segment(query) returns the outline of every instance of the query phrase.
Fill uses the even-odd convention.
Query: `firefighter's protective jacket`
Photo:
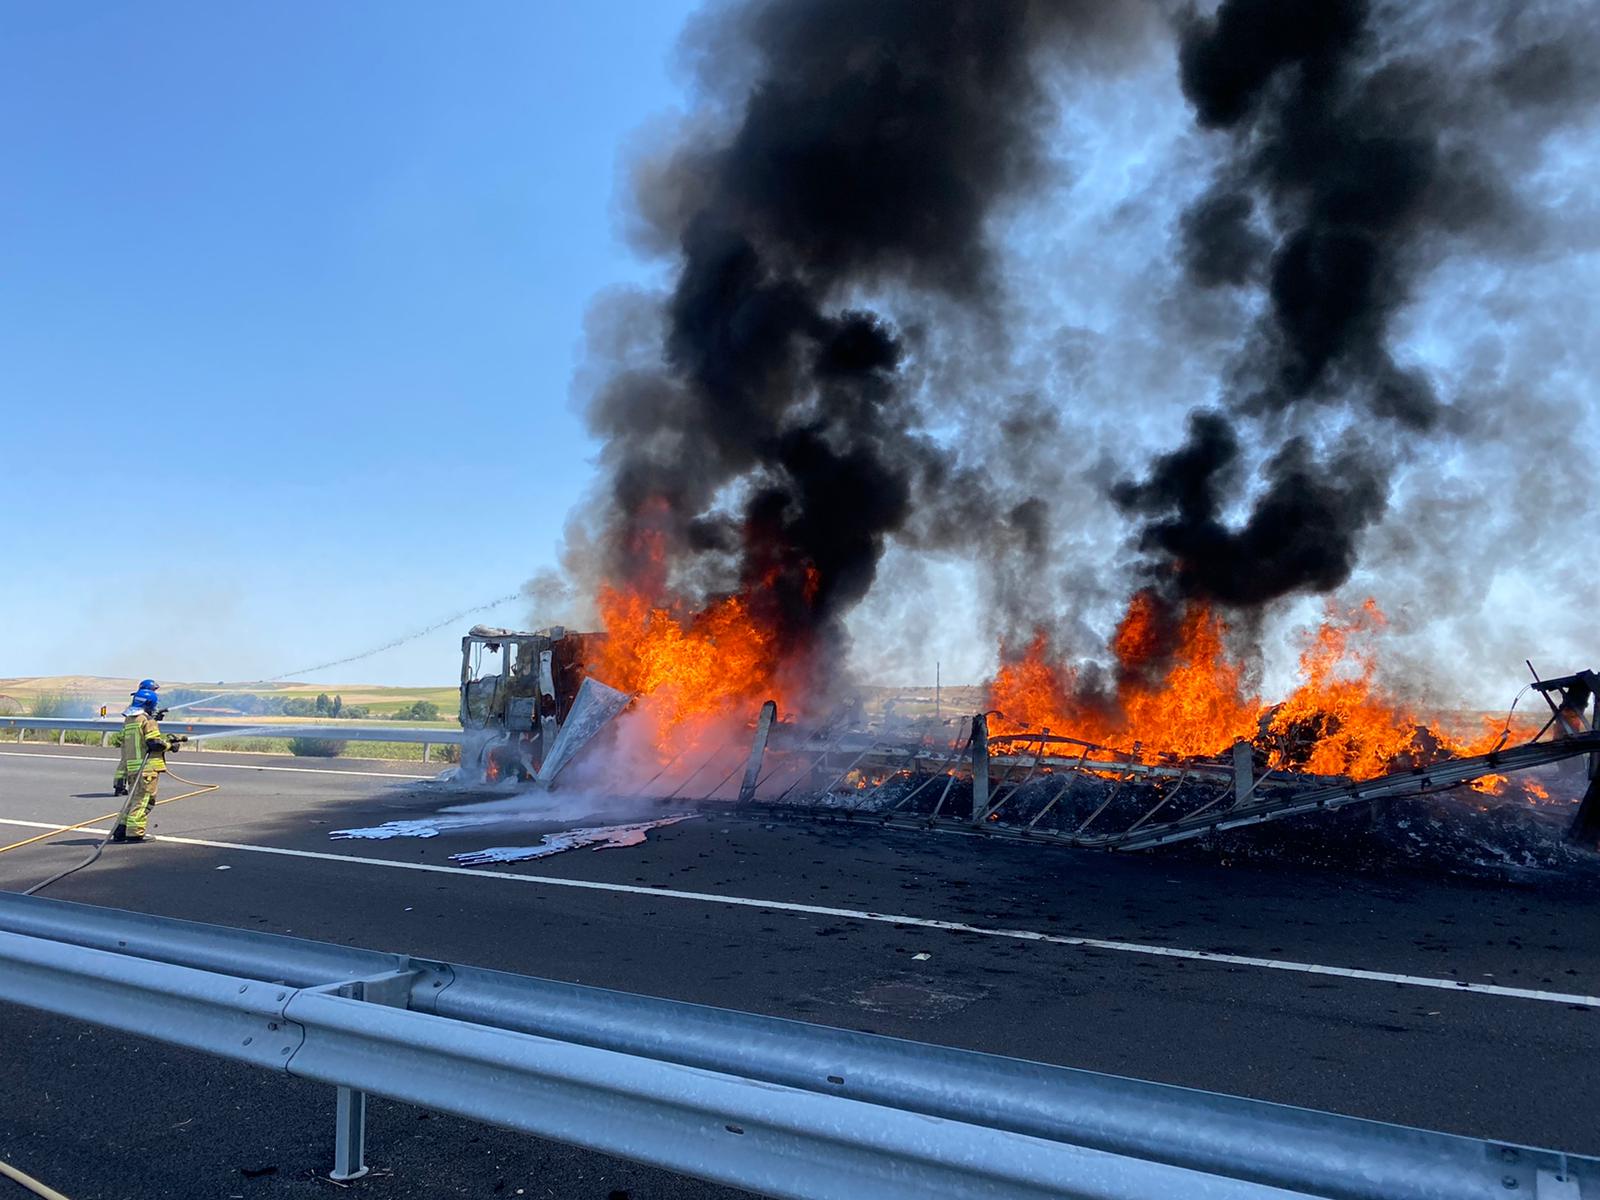
[[[164,772],[167,768],[164,756],[167,748],[167,744],[154,717],[141,712],[127,718],[124,725],[122,750],[127,775],[131,776],[146,771]]]

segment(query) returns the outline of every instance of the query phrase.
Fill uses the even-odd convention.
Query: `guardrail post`
[[[64,746],[65,742],[65,735],[67,730],[63,728],[58,733],[58,745]]]
[[[337,1089],[335,1162],[329,1178],[341,1182],[361,1178],[369,1172],[364,1162],[364,1149],[366,1093],[340,1085]]]
[[[980,713],[973,717],[972,736],[973,805],[971,821],[975,824],[981,824],[987,817],[989,810],[989,756],[987,714]]]
[[[1240,741],[1234,744],[1231,751],[1231,759],[1233,771],[1234,806],[1243,803],[1250,795],[1254,789],[1253,766],[1253,748],[1248,742]]]
[[[334,1165],[329,1177],[334,1181],[343,1182],[363,1177],[369,1172],[364,1160],[365,1135],[366,1096],[364,1092],[344,1086],[338,1086],[336,1092],[336,1120]],[[365,991],[363,982],[355,981],[336,988],[336,994],[349,998],[362,999]]]
[[[767,699],[760,709],[755,733],[738,797],[739,804],[747,804],[753,799],[760,776],[761,767],[771,728],[776,716],[776,703]]]
[[[110,730],[102,730],[100,737],[100,746],[103,748],[107,746],[110,734]]]
[[[336,1089],[335,1162],[329,1178],[343,1182],[363,1177],[369,1172],[364,1160],[365,1142],[366,1092],[341,1085]],[[331,988],[331,994],[372,1004],[408,1008],[411,983],[417,972],[409,966],[402,970],[345,982]]]
[[[424,742],[422,748],[422,761],[427,764],[430,761],[431,749],[431,743]]]

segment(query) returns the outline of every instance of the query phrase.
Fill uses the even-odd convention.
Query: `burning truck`
[[[1201,623],[1188,659],[1158,682],[1164,704],[1141,736],[1126,741],[1128,727],[1096,726],[1059,679],[1049,683],[1055,709],[1041,709],[1029,682],[1003,670],[989,688],[990,700],[1008,705],[944,724],[882,709],[874,720],[856,696],[819,715],[781,711],[777,699],[748,703],[706,690],[702,667],[727,675],[739,668],[745,641],[735,636],[720,657],[715,636],[686,629],[664,612],[606,634],[476,628],[463,639],[461,718],[472,737],[462,762],[475,778],[534,780],[546,786],[583,751],[591,757],[588,777],[613,795],[666,806],[717,802],[798,808],[920,829],[952,824],[991,834],[1111,850],[1147,849],[1240,828],[1415,796],[1460,795],[1532,803],[1551,799],[1545,784],[1531,778],[1511,790],[1511,775],[1575,760],[1565,782],[1579,800],[1566,832],[1571,843],[1593,849],[1600,837],[1600,676],[1588,670],[1531,684],[1550,712],[1542,725],[1509,720],[1485,734],[1451,735],[1436,718],[1427,723],[1373,693],[1370,680],[1336,671],[1348,648],[1336,627],[1323,626],[1304,664],[1308,682],[1283,702],[1264,706],[1239,691],[1237,669],[1206,658],[1217,651]],[[1154,701],[1124,694],[1124,719]],[[644,661],[657,673],[650,680],[626,671]]]
[[[1492,653],[1481,565],[1510,560],[1579,572],[1583,549],[1566,512],[1513,499],[1533,461],[1588,497],[1570,391],[1588,362],[1555,284],[1507,284],[1586,230],[1582,162],[1561,148],[1594,114],[1592,21],[1581,4],[1459,14],[1445,6],[1219,3],[1169,19],[1151,4],[991,3],[932,5],[758,0],[715,7],[691,40],[693,114],[632,162],[631,231],[662,269],[659,286],[607,290],[592,306],[574,397],[597,444],[597,477],[564,526],[563,567],[607,637],[583,641],[558,679],[566,633],[510,651],[497,685],[463,672],[463,723],[485,722],[484,769],[553,779],[601,714],[622,714],[584,764],[610,793],[667,801],[780,802],[1124,850],[1427,792],[1514,812],[1559,782],[1579,805],[1571,837],[1592,843],[1600,826],[1593,779],[1600,755],[1590,672],[1536,683],[1551,720],[1430,712],[1383,690],[1375,654],[1357,648],[1385,623],[1373,601],[1314,629],[1288,696],[1256,694],[1278,621],[1314,596],[1344,605],[1373,587],[1394,604],[1425,593],[1439,620],[1470,617],[1453,644]],[[913,656],[940,622],[972,621],[1000,665],[960,725],[917,729],[852,708],[852,625],[878,601],[907,620],[893,644]],[[941,606],[934,567],[966,579],[973,604]],[[1588,627],[1569,604],[1564,654],[1587,650]],[[1475,300],[1463,277],[1499,281]],[[1428,682],[1397,669],[1404,696]]]
[[[461,757],[464,776],[493,783],[501,779],[534,779],[551,759],[562,731],[583,689],[586,662],[604,635],[572,632],[558,626],[530,632],[478,625],[462,637],[459,720],[468,738]]]

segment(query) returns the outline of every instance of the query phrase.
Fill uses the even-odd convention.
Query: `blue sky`
[[[618,153],[638,127],[681,102],[673,49],[691,4],[659,0],[593,0],[589,3],[13,3],[0,19],[0,455],[7,568],[0,583],[0,674],[97,673],[200,679],[258,678],[354,652],[512,590],[552,557],[563,517],[588,480],[590,445],[567,399],[587,305],[596,290],[647,272],[621,241],[617,216]],[[451,682],[459,630],[453,628],[322,678],[379,682]],[[515,602],[478,618],[518,624],[530,614]]]

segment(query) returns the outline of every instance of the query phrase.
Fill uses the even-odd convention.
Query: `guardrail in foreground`
[[[1600,1196],[1600,1159],[1467,1138],[1035,1063],[387,953],[0,892],[0,999],[338,1086],[334,1179],[363,1175],[364,1094],[381,1095],[779,1197],[1192,1197],[1204,1200],[1313,1196],[1358,1200],[1477,1200],[1519,1194],[1546,1200]]]

